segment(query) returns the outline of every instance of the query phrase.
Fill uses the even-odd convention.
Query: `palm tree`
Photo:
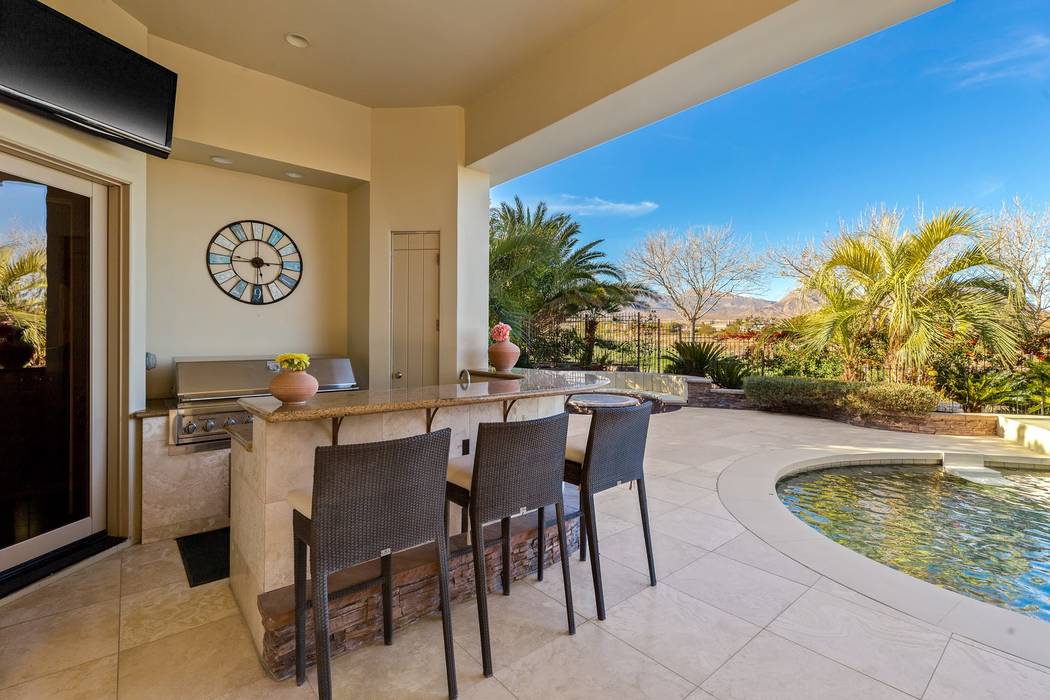
[[[46,271],[47,253],[43,246],[33,245],[20,252],[12,245],[0,245],[0,323],[20,329],[22,338],[34,346],[38,361],[44,357],[46,342],[46,294],[47,288]]]
[[[513,324],[527,318],[554,324],[574,314],[591,310],[615,310],[651,294],[645,286],[627,282],[621,269],[609,261],[599,247],[604,241],[598,240],[580,245],[580,224],[566,213],[550,213],[545,203],[539,203],[532,211],[516,196],[513,205],[505,202],[492,210],[490,216],[490,318],[493,322],[503,320]]]
[[[933,351],[947,346],[959,334],[974,336],[1005,362],[1015,354],[1018,340],[1016,313],[1022,298],[1007,269],[991,254],[978,235],[978,224],[972,212],[953,209],[921,223],[915,231],[898,232],[899,217],[883,217],[865,230],[844,234],[832,244],[822,264],[805,281],[805,286],[822,297],[821,309],[793,319],[795,334],[810,351],[836,344],[847,358],[847,373],[855,372],[858,339],[875,335],[886,341],[884,368],[888,377],[916,376]]]

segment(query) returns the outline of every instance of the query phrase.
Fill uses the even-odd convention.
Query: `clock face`
[[[217,232],[210,241],[207,250],[207,268],[214,282],[224,293],[241,302],[251,304],[270,304],[285,298],[295,290],[301,281],[303,266],[301,253],[289,235],[271,224],[248,220],[229,224]]]

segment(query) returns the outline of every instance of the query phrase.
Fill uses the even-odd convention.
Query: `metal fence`
[[[528,320],[521,326],[520,341],[524,361],[535,367],[600,369],[651,372],[664,371],[676,341],[713,342],[721,346],[724,355],[739,357],[753,354],[755,338],[743,336],[699,334],[692,335],[689,328],[683,324],[659,319],[655,314],[635,312],[615,314],[583,314],[558,322]],[[762,362],[753,362],[757,371]]]

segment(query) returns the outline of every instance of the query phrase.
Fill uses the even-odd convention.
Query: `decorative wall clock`
[[[302,279],[303,265],[300,251],[289,235],[271,224],[259,221],[247,220],[232,223],[219,230],[212,238],[207,249],[207,268],[212,279],[223,292],[241,302],[251,304],[270,304],[284,299],[296,289]]]

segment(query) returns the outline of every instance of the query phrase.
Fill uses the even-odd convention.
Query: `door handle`
[[[400,371],[396,371],[393,375],[394,379],[399,379],[403,378],[403,373]]]

